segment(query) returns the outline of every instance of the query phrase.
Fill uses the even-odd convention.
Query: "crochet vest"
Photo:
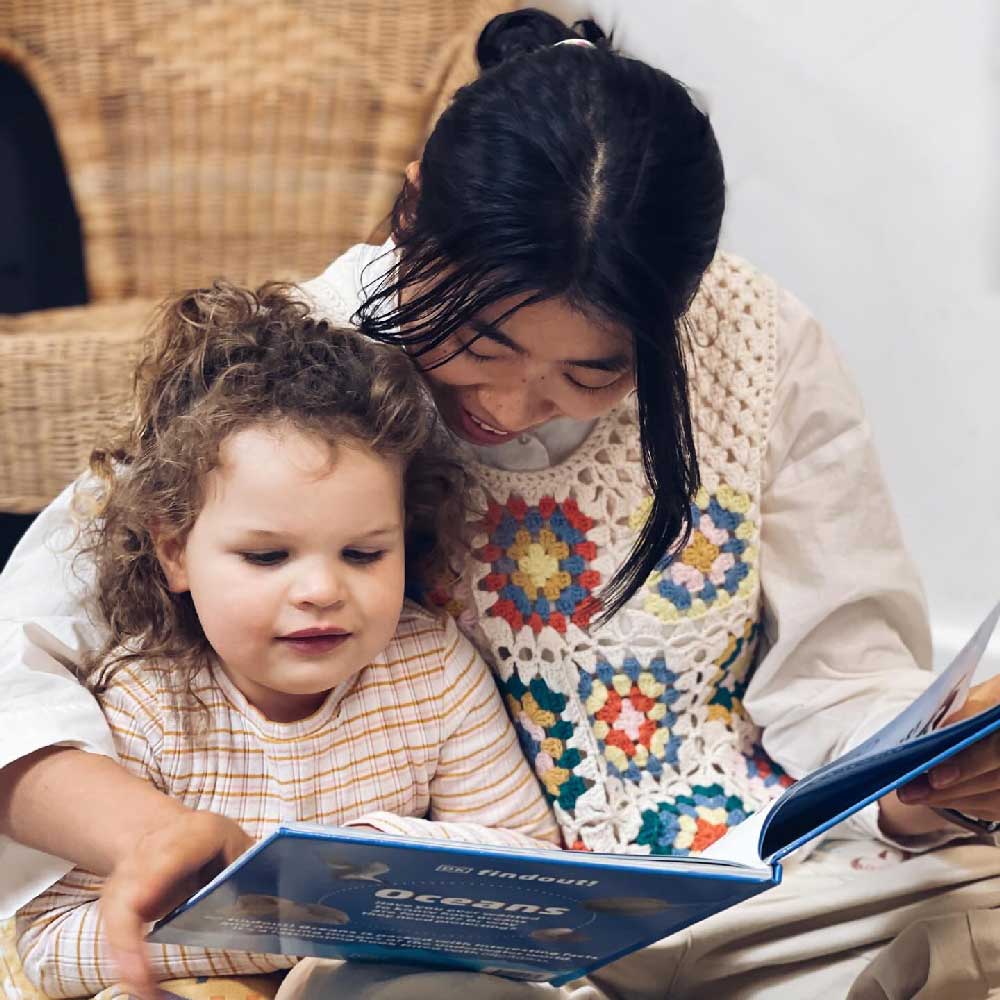
[[[483,519],[477,522],[467,577],[457,591],[432,590],[431,603],[448,608],[492,659],[522,743],[560,822],[567,846],[594,851],[683,855],[703,849],[791,783],[758,747],[759,732],[744,713],[742,697],[754,659],[760,620],[759,552],[761,473],[775,374],[775,286],[742,261],[720,254],[706,275],[688,315],[690,392],[702,486],[692,503],[693,533],[684,550],[660,561],[642,588],[607,625],[591,630],[601,588],[627,556],[652,502],[642,467],[635,404],[628,400],[598,421],[588,438],[567,460],[541,471],[509,473],[479,465],[475,469]]]

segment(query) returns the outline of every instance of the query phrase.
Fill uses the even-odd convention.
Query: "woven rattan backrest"
[[[315,274],[348,245],[367,239],[389,210],[406,162],[415,156],[446,87],[472,78],[475,31],[496,11],[517,5],[496,0],[154,0],[0,0],[0,57],[18,65],[40,93],[53,119],[82,225],[89,287],[93,301],[162,295],[221,274],[249,284],[276,277],[299,278]]]

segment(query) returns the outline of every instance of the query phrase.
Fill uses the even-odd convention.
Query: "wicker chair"
[[[41,508],[78,474],[102,428],[128,407],[130,366],[138,337],[156,299],[221,274],[251,285],[269,278],[300,279],[317,273],[345,247],[371,237],[390,208],[406,163],[417,155],[434,115],[454,89],[474,75],[473,48],[477,31],[492,14],[518,5],[500,0],[425,0],[404,4],[382,0],[194,0],[4,0],[0,5],[0,59],[15,64],[38,90],[54,123],[81,223],[91,305],[0,318],[0,511],[32,512]]]

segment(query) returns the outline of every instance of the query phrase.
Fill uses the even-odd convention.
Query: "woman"
[[[436,126],[396,205],[390,246],[354,248],[305,289],[317,312],[337,321],[352,317],[370,336],[405,346],[418,364],[481,486],[485,512],[462,583],[426,596],[452,610],[493,658],[524,745],[548,793],[568,847],[672,853],[701,849],[792,779],[857,744],[926,686],[929,644],[919,583],[903,550],[860,404],[825,336],[799,303],[745,263],[715,254],[725,195],[721,160],[709,122],[670,76],[611,52],[593,24],[579,37],[553,17],[528,10],[494,19],[478,41],[481,78],[459,92]],[[3,829],[14,840],[111,876],[106,896],[106,927],[122,958],[124,979],[148,991],[139,929],[247,843],[238,829],[211,814],[191,814],[131,781],[110,760],[104,719],[65,669],[99,640],[80,612],[89,588],[45,539],[67,524],[64,497],[41,516],[4,575],[4,676],[13,695],[6,706]],[[956,914],[954,948],[975,949],[964,911],[1000,904],[999,861],[991,847],[965,845],[850,880],[834,854],[804,863],[786,887],[599,972],[581,995],[684,996],[715,986],[716,995],[838,994],[884,944],[917,917]],[[858,814],[847,832],[916,852],[970,835],[927,807],[948,805],[985,820],[1000,817],[997,745],[991,741],[959,757],[957,782],[937,776]],[[445,974],[415,974],[395,995],[447,994],[449,988],[516,996],[532,988]],[[309,964],[286,987],[357,996],[359,970]],[[67,867],[11,847],[23,877],[5,896],[14,902]]]

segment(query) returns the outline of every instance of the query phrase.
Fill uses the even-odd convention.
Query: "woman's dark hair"
[[[725,198],[723,165],[713,130],[683,85],[664,72],[615,52],[594,22],[576,22],[579,34],[550,14],[530,8],[493,18],[476,45],[481,77],[458,91],[432,131],[422,156],[418,183],[406,182],[391,216],[400,259],[360,308],[355,321],[375,339],[402,344],[416,357],[435,348],[486,307],[511,296],[525,297],[522,306],[557,296],[598,324],[622,327],[632,333],[643,465],[653,494],[652,509],[631,553],[601,593],[605,620],[638,591],[660,558],[685,544],[691,529],[690,501],[699,484],[682,335],[684,315],[716,250]],[[583,36],[594,46],[554,44]]]

